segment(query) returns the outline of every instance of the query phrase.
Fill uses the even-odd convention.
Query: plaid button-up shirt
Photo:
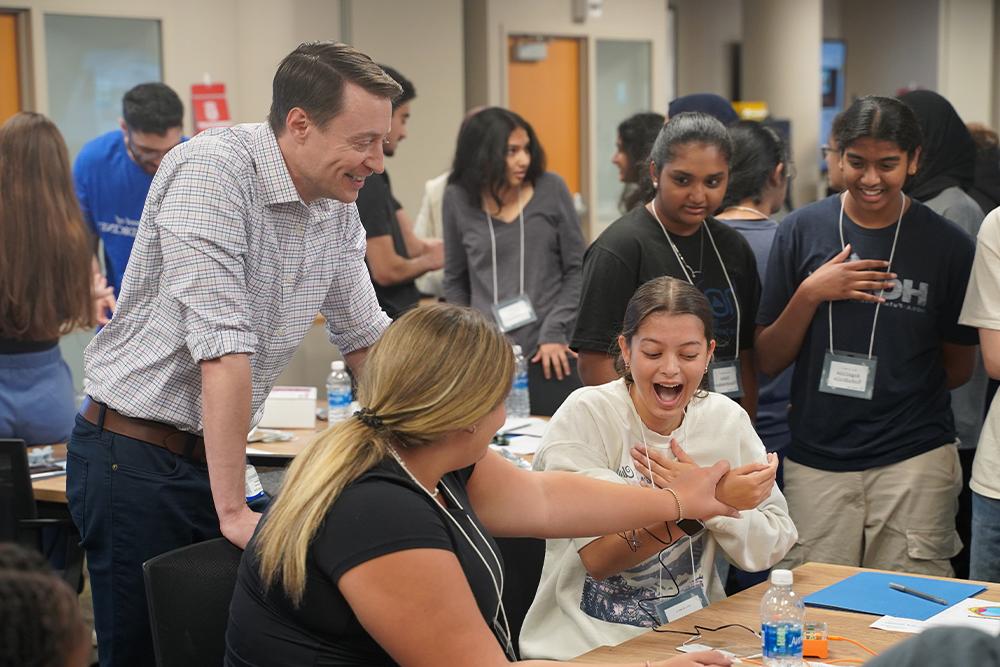
[[[167,423],[196,434],[203,430],[199,361],[236,353],[250,354],[252,381],[252,414],[259,417],[264,400],[320,311],[326,318],[330,341],[346,353],[374,344],[389,322],[376,300],[365,262],[365,234],[355,205],[322,198],[306,205],[297,193],[269,125],[251,124],[204,132],[173,149],[163,161],[151,185],[114,316],[89,345],[85,355],[86,392],[125,415]]]

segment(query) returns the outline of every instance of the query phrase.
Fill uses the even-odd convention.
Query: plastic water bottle
[[[527,362],[519,345],[513,345],[512,347],[515,358],[515,373],[512,388],[506,402],[506,410],[508,418],[526,418],[530,416],[530,401],[529,396]]]
[[[332,424],[346,419],[351,416],[352,390],[351,380],[343,361],[332,361],[331,366],[331,372],[327,379],[328,419],[328,423]]]
[[[803,599],[792,590],[793,574],[790,570],[776,569],[771,572],[770,581],[771,585],[762,599],[761,606],[763,664],[767,667],[797,667],[802,665],[803,646],[802,641],[804,609]]]

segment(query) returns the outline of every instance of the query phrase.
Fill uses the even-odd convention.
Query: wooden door
[[[514,51],[516,43],[527,38],[512,36],[508,38],[508,107],[523,117],[532,125],[547,156],[548,169],[560,175],[566,182],[571,193],[581,192],[581,40],[569,38],[551,38],[546,40],[547,54],[543,60],[525,62],[515,60]]]
[[[17,15],[7,13],[0,13],[0,124],[16,113],[21,110],[21,101],[17,36]]]

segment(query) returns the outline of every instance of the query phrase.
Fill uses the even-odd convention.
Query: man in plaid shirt
[[[244,548],[261,517],[247,506],[244,490],[246,433],[259,417],[265,398],[319,312],[326,317],[329,336],[355,371],[389,322],[378,305],[365,264],[365,234],[354,203],[366,177],[383,171],[383,141],[390,128],[391,103],[401,88],[367,56],[346,45],[322,42],[301,45],[282,61],[275,76],[269,122],[208,131],[173,149],[163,160],[150,189],[115,315],[86,350],[85,386],[88,394],[69,444],[67,496],[89,560],[101,666],[154,664],[141,563],[169,550],[221,535]]]

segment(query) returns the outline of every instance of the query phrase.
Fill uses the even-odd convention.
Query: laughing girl
[[[720,554],[747,572],[766,569],[782,558],[797,538],[784,498],[774,483],[777,456],[767,454],[744,409],[726,397],[703,389],[704,376],[716,347],[710,303],[700,291],[683,281],[663,276],[641,285],[627,305],[618,345],[619,380],[575,391],[553,417],[534,460],[535,469],[571,471],[624,484],[664,486],[687,465],[705,466],[724,459],[733,467],[717,486],[717,498],[741,511],[739,518],[714,518],[702,524],[686,521],[657,523],[602,537],[548,540],[539,588],[520,635],[523,657],[570,658],[601,645],[616,645],[657,625],[680,617],[725,596],[713,563]]]

